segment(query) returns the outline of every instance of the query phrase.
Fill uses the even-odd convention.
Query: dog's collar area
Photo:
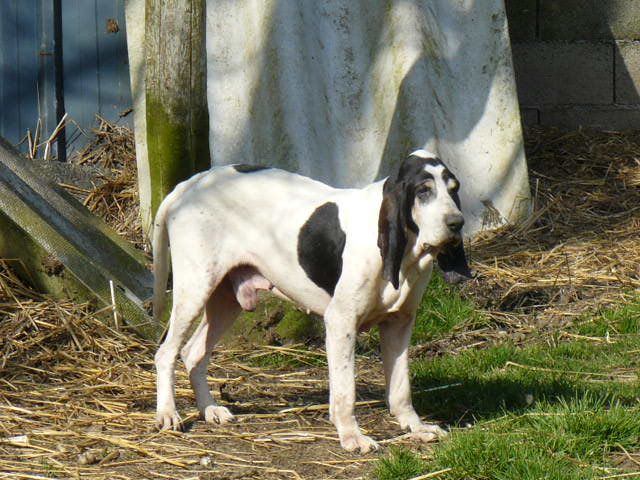
[[[420,246],[420,251],[421,255],[431,254],[435,255],[439,253],[447,247],[454,247],[458,245],[462,242],[462,238],[459,236],[455,236],[448,241],[438,246],[431,245],[425,242]]]
[[[430,245],[426,242],[421,245],[421,255],[425,255],[430,254],[434,255],[438,253],[439,249],[440,248]]]

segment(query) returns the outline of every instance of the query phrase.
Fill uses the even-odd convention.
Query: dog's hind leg
[[[225,407],[219,406],[211,395],[207,381],[207,370],[210,356],[213,348],[236,318],[241,308],[236,300],[230,280],[226,279],[219,285],[207,301],[204,318],[188,342],[181,351],[181,356],[189,375],[190,381],[195,394],[198,409],[207,423],[225,423],[233,419],[231,412]]]
[[[168,331],[164,341],[155,355],[155,362],[157,374],[157,402],[156,423],[159,428],[178,430],[182,427],[180,418],[176,410],[175,397],[175,365],[178,352],[186,334],[193,321],[201,312],[210,293],[209,288],[201,283],[200,289],[174,289],[174,299]]]

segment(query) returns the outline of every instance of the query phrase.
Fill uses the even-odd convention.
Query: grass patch
[[[539,400],[552,402],[584,393],[596,395],[614,395],[622,401],[628,403],[636,402],[639,394],[637,378],[632,370],[639,367],[639,355],[628,354],[630,350],[640,348],[640,341],[637,337],[620,339],[614,344],[603,343],[598,345],[585,341],[576,341],[561,344],[555,347],[545,346],[534,346],[518,348],[508,344],[477,351],[467,351],[455,356],[448,356],[432,359],[413,361],[412,366],[414,381],[414,402],[418,411],[430,414],[454,424],[473,420],[477,418],[491,418],[504,412],[527,408]],[[454,385],[449,388],[423,394],[419,392],[443,385]]]
[[[447,284],[437,271],[433,276],[427,289],[416,315],[416,321],[412,337],[412,344],[418,344],[434,340],[462,327],[474,328],[487,323],[486,319],[471,300],[462,297],[457,287]]]
[[[427,465],[422,459],[413,453],[405,449],[397,448],[392,447],[389,454],[385,457],[381,458],[375,472],[376,476],[379,480],[406,480],[417,476],[424,472]]]
[[[593,338],[580,338],[559,342],[549,339],[549,343],[517,347],[508,343],[481,350],[463,352],[457,355],[415,360],[412,365],[415,404],[418,412],[454,426],[451,436],[435,446],[432,460],[412,476],[447,469],[437,479],[588,479],[640,470],[636,464],[629,461],[626,468],[614,466],[613,458],[628,452],[640,452],[640,380],[640,337],[637,333],[640,301],[613,310],[603,310],[578,322],[572,332]],[[396,452],[378,464],[377,478],[389,478],[397,463],[407,463],[402,455]],[[424,390],[447,385],[444,389],[432,391]]]
[[[602,336],[620,334],[640,334],[640,298],[636,297],[630,302],[616,309],[602,309],[594,316],[582,318],[577,332],[583,335]]]
[[[636,407],[628,409],[619,403],[603,397],[584,396],[556,403],[543,402],[529,412],[519,415],[509,414],[496,421],[481,422],[469,431],[454,431],[450,439],[437,448],[435,460],[422,471],[451,468],[442,478],[451,479],[482,479],[486,478],[507,479],[587,479],[602,476],[611,453],[640,448],[640,410]]]

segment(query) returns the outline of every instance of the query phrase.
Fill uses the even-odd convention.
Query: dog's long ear
[[[437,257],[438,264],[443,273],[445,281],[449,283],[454,284],[473,278],[473,276],[467,263],[466,256],[463,245],[463,242],[459,242],[457,245],[449,247],[439,253]]]
[[[407,208],[407,189],[404,182],[397,182],[390,178],[385,181],[383,189],[383,198],[380,209],[378,223],[378,246],[380,250],[383,262],[383,278],[392,283],[395,289],[399,289],[399,273],[407,242],[407,221],[406,216]]]

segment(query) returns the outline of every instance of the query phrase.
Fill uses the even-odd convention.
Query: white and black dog
[[[182,424],[174,400],[175,364],[179,349],[194,319],[204,310],[204,318],[180,353],[189,374],[198,408],[206,421],[224,423],[234,418],[228,409],[215,403],[206,381],[207,367],[213,347],[241,310],[255,309],[258,289],[270,291],[324,317],[330,388],[330,418],[336,427],[342,447],[348,450],[377,448],[377,442],[362,433],[354,416],[355,388],[354,348],[357,332],[379,325],[388,405],[403,429],[408,429],[425,442],[445,433],[438,426],[423,423],[412,406],[408,361],[408,348],[416,311],[429,280],[436,260],[449,281],[470,276],[460,235],[464,222],[458,195],[459,182],[441,160],[421,149],[404,160],[390,177],[359,189],[336,189],[312,179],[277,169],[242,165],[215,167],[180,184],[163,200],[156,217],[153,243],[155,276],[154,317],[158,321],[163,311],[168,273],[168,245],[172,246],[173,304],[167,336],[155,356],[157,372],[157,426],[178,429]]]

